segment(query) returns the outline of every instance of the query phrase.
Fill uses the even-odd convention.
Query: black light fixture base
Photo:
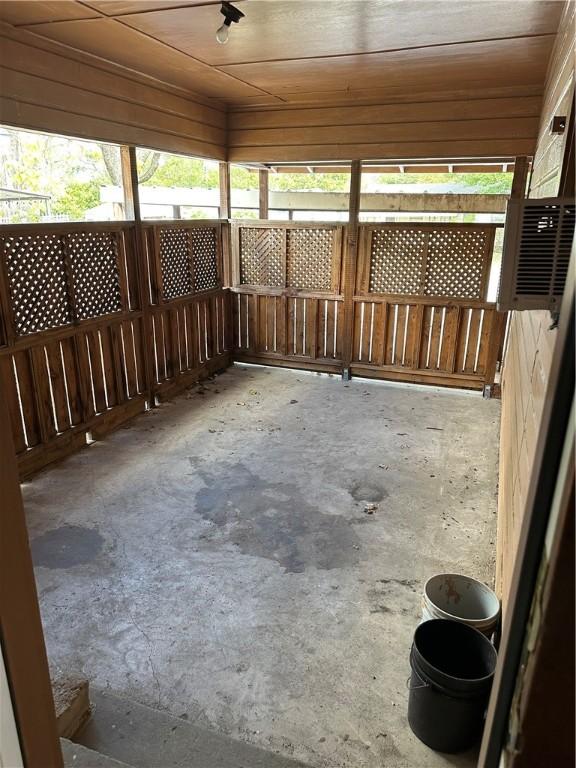
[[[229,27],[233,23],[238,23],[243,17],[244,19],[245,14],[235,7],[229,2],[223,1],[220,11],[225,18],[224,24]]]

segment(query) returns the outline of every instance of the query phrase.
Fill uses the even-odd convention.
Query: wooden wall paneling
[[[504,616],[509,608],[507,601],[523,519],[527,488],[537,444],[540,421],[544,409],[548,379],[557,332],[550,329],[551,321],[547,311],[511,312],[507,349],[502,374],[502,407],[498,520],[496,590],[503,600]],[[537,147],[532,166],[529,197],[557,196],[562,185],[564,161],[574,137],[552,134],[549,129],[552,116],[560,114],[568,115],[574,92],[574,15],[576,4],[571,1],[565,4],[547,76]],[[525,162],[517,160],[513,192],[515,196],[523,196],[525,189]],[[488,378],[495,364],[492,358],[486,361]],[[495,327],[506,322],[499,312],[495,317]]]
[[[33,34],[1,24],[0,28],[5,64],[1,69],[3,91],[0,103],[4,123],[37,130],[43,130],[95,140],[137,144],[161,150],[191,154],[223,160],[225,153],[225,116],[219,109],[211,108],[189,98],[176,97],[156,82],[152,85],[134,81],[136,76],[117,67],[105,72],[100,62],[55,46],[53,51],[44,50],[42,41]]]

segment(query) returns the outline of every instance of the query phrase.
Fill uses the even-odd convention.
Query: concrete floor
[[[234,369],[153,411],[23,486],[49,655],[54,668],[87,676],[92,684],[318,767],[388,768],[474,765],[474,755],[453,757],[435,754],[413,737],[406,720],[408,653],[420,610],[420,595],[425,578],[442,571],[467,573],[490,583],[494,574],[499,402],[468,393],[355,380],[345,384],[338,378],[294,371],[243,366]],[[369,503],[378,505],[371,515],[364,510]]]

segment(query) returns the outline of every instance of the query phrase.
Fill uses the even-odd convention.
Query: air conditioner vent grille
[[[498,301],[499,309],[526,309],[545,308],[556,309],[562,296],[567,277],[576,221],[574,201],[560,198],[511,200],[508,204],[502,262],[502,269]]]

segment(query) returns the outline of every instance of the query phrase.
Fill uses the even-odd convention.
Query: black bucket
[[[433,749],[441,752],[454,753],[467,750],[477,742],[482,732],[485,713],[496,664],[496,651],[488,639],[478,630],[456,621],[440,619],[423,622],[416,630],[410,656],[411,673],[408,709],[408,721],[413,732],[421,741]]]

